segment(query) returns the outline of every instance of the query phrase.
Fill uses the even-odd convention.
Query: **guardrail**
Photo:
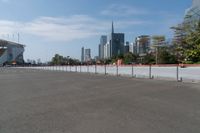
[[[171,65],[119,65],[121,66],[115,65],[89,65],[69,66],[50,66],[28,67],[24,67],[22,68],[31,69],[35,69],[49,71],[71,72],[91,73],[97,74],[110,75],[122,76],[126,76],[134,78],[140,78],[159,79],[164,79],[175,80],[179,82],[183,81],[196,82],[200,82],[200,65],[185,65],[180,64],[180,65],[175,64]]]

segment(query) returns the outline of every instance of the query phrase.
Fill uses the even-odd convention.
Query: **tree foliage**
[[[186,37],[187,49],[185,51],[186,61],[193,61],[191,62],[196,63],[200,61],[200,22],[199,22],[196,28],[194,29],[196,30],[191,30],[187,36]]]
[[[137,55],[134,54],[130,52],[125,54],[124,55],[124,63],[127,64],[131,64],[137,62]]]
[[[51,64],[54,65],[76,65],[80,64],[80,61],[76,59],[73,59],[68,56],[69,57],[64,57],[58,54],[54,54],[56,55],[52,58]]]
[[[175,32],[174,40],[174,44],[176,47],[176,55],[179,60],[179,62],[188,63],[195,63],[200,62],[200,22],[196,23],[194,24],[196,25],[191,25],[186,23],[186,24],[184,23],[173,28]]]

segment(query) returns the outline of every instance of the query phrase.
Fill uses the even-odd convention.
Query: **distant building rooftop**
[[[1,39],[0,40],[0,46],[6,46],[10,45],[22,47],[25,47],[25,45],[18,43],[5,40]]]

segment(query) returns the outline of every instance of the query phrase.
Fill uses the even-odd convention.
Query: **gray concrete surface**
[[[10,69],[0,69],[0,133],[200,133],[200,84],[184,83],[180,83],[168,81],[160,81],[140,79],[134,79],[119,77],[106,76],[75,73],[66,73],[34,70],[14,69],[8,68]]]

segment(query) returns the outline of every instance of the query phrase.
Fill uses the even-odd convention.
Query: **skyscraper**
[[[104,59],[108,59],[111,58],[111,52],[110,54],[111,50],[111,46],[110,43],[106,43],[106,45],[104,45]]]
[[[99,58],[102,59],[104,58],[104,46],[106,45],[107,41],[107,37],[108,36],[102,35],[100,39],[99,52]]]
[[[124,51],[125,55],[127,52],[128,54],[130,50],[130,46],[129,42],[126,42],[126,45],[124,47]]]
[[[84,63],[85,59],[84,61],[85,57],[84,51],[85,53],[84,47],[82,47],[81,52],[81,63]]]
[[[85,49],[85,62],[90,62],[91,60],[91,49]]]
[[[135,40],[137,49],[137,54],[139,54],[141,56],[145,55],[149,52],[150,46],[150,36],[146,35],[144,35],[136,37],[136,42]]]
[[[112,21],[112,28],[111,35],[109,40],[110,46],[110,53],[111,57],[116,56],[122,54],[124,54],[124,37],[125,37],[124,33],[114,33],[114,25]]]

